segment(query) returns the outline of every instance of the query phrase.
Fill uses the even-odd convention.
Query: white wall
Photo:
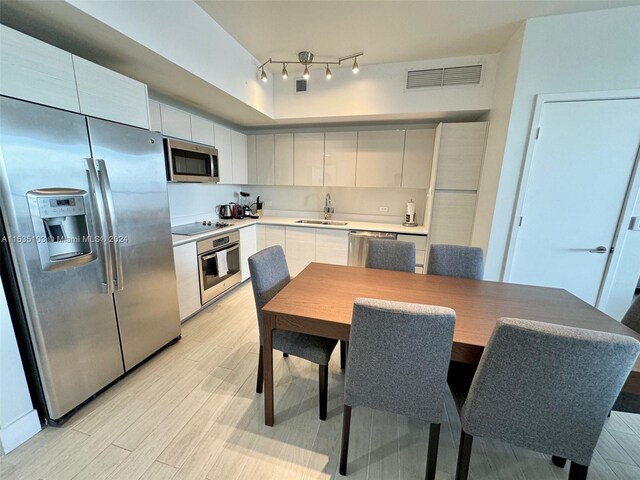
[[[474,57],[462,57],[390,64],[362,66],[358,74],[354,75],[349,66],[332,69],[332,79],[328,81],[324,75],[324,67],[312,67],[308,93],[296,94],[294,90],[295,78],[302,78],[302,70],[293,65],[289,65],[289,78],[284,80],[277,75],[269,77],[274,86],[274,116],[279,122],[310,121],[321,118],[338,120],[345,117],[382,117],[386,115],[409,114],[413,117],[430,118],[441,118],[443,114],[459,111],[488,110],[491,106],[499,54]],[[424,69],[448,66],[473,64],[479,62],[484,64],[483,85],[440,88],[427,88],[405,91],[407,70]]]
[[[486,254],[488,250],[493,215],[508,129],[517,77],[524,31],[524,22],[510,39],[501,52],[498,67],[491,111],[481,120],[489,122],[489,128],[478,195],[471,245],[481,247]],[[489,279],[489,275],[485,274],[485,278]]]
[[[640,54],[639,41],[640,7],[628,7],[575,14],[529,19],[526,23],[520,61],[499,183],[495,205],[485,271],[486,279],[501,279],[507,243],[534,105],[536,94],[588,91],[619,90],[640,87]]]
[[[215,213],[215,206],[221,204],[226,204],[230,202],[235,202],[239,203],[239,197],[240,187],[235,185],[222,185],[199,183],[168,183],[168,193],[170,208],[171,226],[194,222],[198,220],[214,220],[219,218]]]
[[[193,1],[110,1],[100,2],[84,0],[69,0],[70,4],[199,77],[264,114],[273,116],[273,90],[271,84],[265,84],[259,81],[257,74],[258,61]]]
[[[24,371],[19,353],[3,287],[0,280],[0,446],[3,452],[7,453],[40,431],[40,425],[37,413],[33,408],[27,385]]]

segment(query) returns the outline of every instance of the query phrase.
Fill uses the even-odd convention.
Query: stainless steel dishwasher
[[[370,231],[350,231],[349,238],[348,265],[351,266],[365,266],[366,259],[368,251],[369,241],[372,238],[396,240],[398,236],[394,233]]]

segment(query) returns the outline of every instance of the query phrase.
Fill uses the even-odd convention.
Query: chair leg
[[[351,417],[351,413],[352,407],[345,404],[344,406],[343,417],[342,440],[341,448],[339,472],[342,476],[346,475],[347,466],[347,462],[349,442],[350,429]]]
[[[284,352],[283,353],[283,357],[287,358],[289,355],[288,353]]]
[[[440,424],[431,424],[430,428],[428,450],[427,456],[426,475],[426,480],[434,480],[436,473],[437,457],[439,440],[440,430]]]
[[[556,466],[560,468],[564,468],[567,460],[565,458],[557,456],[552,456],[552,463]]]
[[[328,365],[319,365],[319,416],[320,420],[326,420],[327,414],[328,385]]]
[[[340,368],[341,370],[345,370],[347,361],[348,349],[348,342],[341,339],[340,344]]]
[[[467,480],[470,462],[470,459],[472,450],[473,436],[466,433],[462,429],[461,434],[457,463],[455,480]]]
[[[571,462],[569,473],[569,480],[587,480],[588,466],[581,465],[574,462]]]
[[[259,349],[259,357],[257,377],[256,393],[262,393],[263,389],[263,369],[264,371],[263,364],[263,346],[261,345]]]

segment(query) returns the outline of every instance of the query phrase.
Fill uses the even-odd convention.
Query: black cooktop
[[[172,228],[172,234],[179,235],[183,235],[190,236],[217,230],[229,226],[233,226],[233,223],[226,222],[207,222],[193,223],[176,226]]]

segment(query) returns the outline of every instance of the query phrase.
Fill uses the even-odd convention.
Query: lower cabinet
[[[312,228],[296,227],[286,227],[286,257],[290,275],[295,276],[299,273],[310,263],[315,261],[316,241],[316,229]]]
[[[348,265],[348,259],[349,231],[345,230],[316,229],[315,257],[315,261],[319,263],[324,263],[340,265]]]
[[[257,252],[257,224],[239,229],[240,237],[240,246],[241,268],[241,278],[243,282],[250,277],[250,274],[248,264],[248,258]]]
[[[425,262],[426,258],[427,236],[423,235],[415,235],[397,234],[397,240],[400,241],[411,242],[415,244],[416,251],[415,266],[415,273],[426,273],[426,266]]]
[[[257,251],[263,250],[265,248],[276,245],[280,245],[286,252],[285,235],[285,226],[269,225],[257,225],[257,231],[256,233],[257,237],[256,241],[257,245]]]
[[[177,288],[180,317],[181,321],[185,319],[201,308],[197,253],[196,246],[196,242],[191,242],[174,247],[174,259],[177,283]]]

